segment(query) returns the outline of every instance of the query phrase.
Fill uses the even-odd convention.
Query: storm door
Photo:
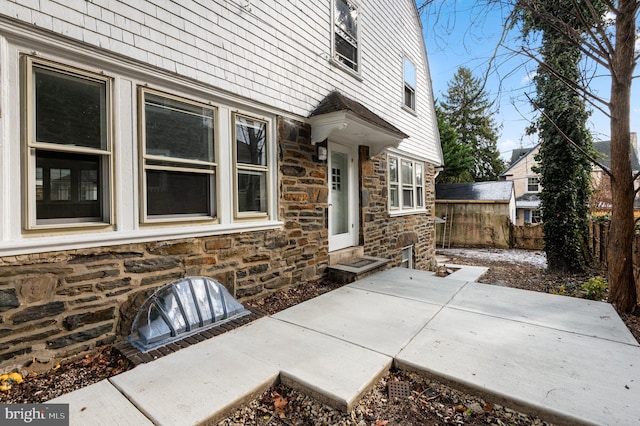
[[[357,207],[358,203],[357,190],[357,169],[356,169],[354,148],[333,143],[329,143],[328,170],[329,198],[329,252],[357,245],[358,239]]]

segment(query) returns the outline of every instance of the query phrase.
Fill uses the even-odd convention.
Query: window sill
[[[362,83],[363,79],[360,72],[359,71],[355,71],[341,63],[341,62],[334,59],[330,59],[329,61],[331,65],[337,68],[350,75]]]
[[[283,222],[274,220],[256,221],[237,224],[217,225],[172,226],[143,228],[138,230],[116,231],[107,230],[102,232],[98,231],[90,233],[85,232],[75,233],[71,230],[63,234],[55,234],[49,233],[45,236],[28,236],[24,235],[22,239],[5,241],[0,241],[0,257],[67,250],[93,248],[98,247],[150,242],[161,240],[170,240],[213,236],[229,234],[277,229],[283,227]]]
[[[403,108],[401,109],[408,113],[412,115],[417,118],[418,116],[418,115],[415,109],[412,109],[408,107],[403,103],[401,107]]]
[[[403,216],[419,214],[426,214],[428,210],[424,209],[418,209],[414,210],[404,210],[398,211],[394,210],[388,212],[390,217]]]

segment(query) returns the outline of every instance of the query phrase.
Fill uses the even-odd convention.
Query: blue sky
[[[468,66],[476,77],[484,78],[490,58],[493,56],[503,31],[504,16],[498,8],[488,9],[477,5],[471,1],[437,1],[431,10],[423,13],[423,27],[435,98],[440,99],[447,90],[448,84],[460,66]],[[503,159],[509,159],[513,149],[523,147],[533,147],[537,142],[536,136],[525,136],[525,129],[535,116],[525,94],[535,97],[535,88],[531,83],[531,76],[535,69],[535,64],[526,61],[523,56],[511,54],[502,47],[498,52],[495,68],[489,73],[485,90],[489,94],[489,99],[496,102],[497,112],[495,117],[497,124],[502,125],[498,142],[498,149]],[[594,109],[589,125],[595,141],[609,139],[609,123],[607,117]],[[640,99],[632,94],[631,131],[640,131]],[[610,82],[606,76],[594,80],[594,89],[602,96],[608,98]],[[637,82],[633,92],[640,93]],[[439,8],[439,12],[435,12],[434,7]]]

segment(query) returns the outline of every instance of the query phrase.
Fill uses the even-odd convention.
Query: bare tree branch
[[[533,60],[556,78],[562,82],[577,94],[583,97],[587,103],[608,117],[610,117],[609,112],[604,107],[609,107],[609,102],[590,91],[584,86],[574,81],[570,80],[559,74],[557,72],[554,68],[547,65],[547,64],[526,48],[522,47],[522,52],[529,58]],[[605,105],[604,106],[598,105],[600,104]]]
[[[560,134],[568,143],[576,149],[584,156],[590,161],[604,171],[609,177],[613,178],[611,170],[607,167],[598,161],[581,147],[578,145],[561,130],[558,126],[535,101],[531,99],[529,95],[525,93],[525,95],[534,107],[535,109],[539,111]]]

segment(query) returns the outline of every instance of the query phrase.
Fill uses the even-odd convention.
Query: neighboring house
[[[535,224],[541,221],[540,199],[537,194],[542,190],[539,175],[532,171],[532,166],[536,165],[535,156],[539,153],[540,144],[532,148],[513,150],[510,165],[501,175],[501,179],[513,181],[516,195],[517,219],[516,224],[521,225],[528,223]],[[610,210],[610,188],[608,180],[602,181],[608,175],[599,167],[593,164],[591,176],[593,188],[596,192],[594,196],[599,209]],[[611,145],[610,141],[602,141],[591,144],[596,153],[595,158],[607,168],[611,168],[610,159]],[[630,156],[633,175],[640,171],[640,165],[638,158],[637,133],[631,132]],[[635,184],[636,190],[640,185],[637,179]]]
[[[592,183],[595,190],[594,198],[596,201],[596,209],[604,211],[611,211],[611,188],[607,174],[599,166],[593,166],[592,173]],[[602,165],[610,169],[611,165],[610,152],[611,154],[611,141],[593,142],[593,147],[596,152],[595,159]],[[638,152],[637,133],[631,132],[631,138],[630,155],[632,174],[635,175],[640,172],[640,164],[638,158]],[[638,179],[634,180],[634,186],[637,190],[640,186]],[[640,203],[636,192],[636,200],[635,204],[637,210]]]
[[[487,182],[440,184],[436,185],[436,216],[445,219],[445,223],[439,228],[438,244],[460,246],[509,248],[510,244],[510,228],[516,218],[516,202],[513,182],[502,181]]]
[[[283,286],[321,280],[337,258],[361,255],[389,259],[389,266],[411,266],[426,269],[434,265],[434,176],[442,161],[429,71],[419,15],[414,0],[240,1],[225,0],[166,2],[143,0],[96,2],[33,2],[0,0],[0,265],[1,359],[3,369],[67,357],[126,335],[136,308],[159,286],[188,275],[216,277],[240,300],[262,297]]]
[[[517,225],[532,224],[539,223],[541,220],[540,201],[538,195],[541,189],[539,175],[532,171],[532,167],[536,165],[535,157],[539,151],[540,146],[539,144],[532,148],[517,149],[512,151],[512,156],[509,167],[499,176],[503,180],[512,181],[514,187],[516,199],[516,220],[513,222]]]

